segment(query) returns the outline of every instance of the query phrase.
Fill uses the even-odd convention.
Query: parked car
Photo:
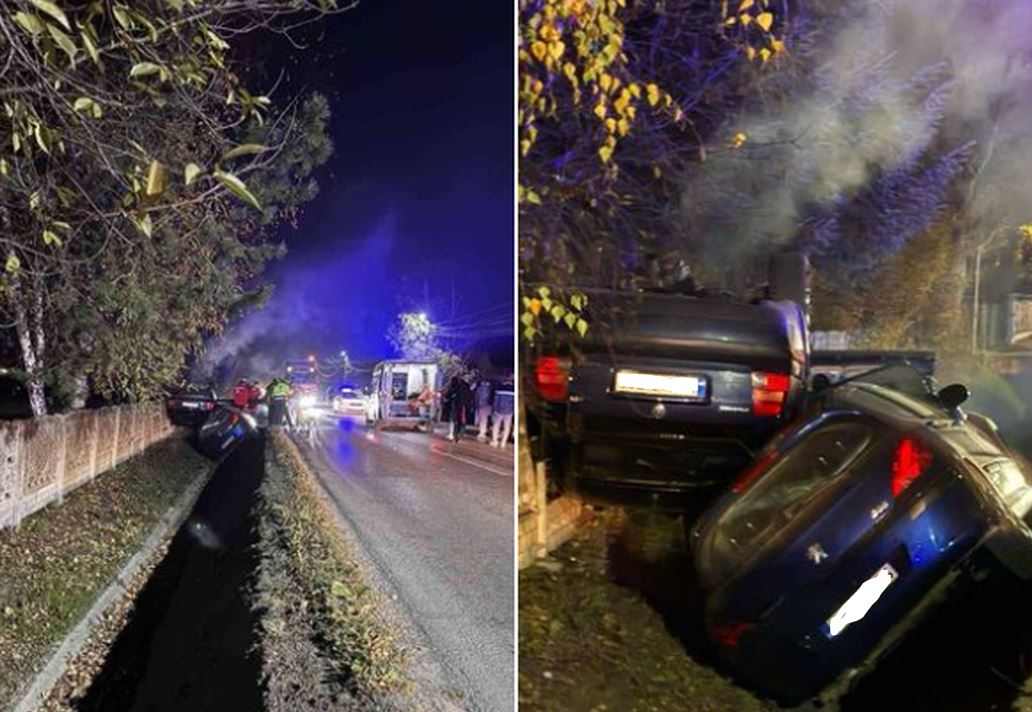
[[[176,425],[190,427],[197,427],[204,423],[217,407],[218,399],[216,392],[212,387],[194,384],[190,384],[169,395],[166,399],[166,412],[171,422]]]
[[[550,352],[540,353],[531,365],[533,388],[531,408],[546,451],[540,454],[557,460],[564,488],[591,502],[644,505],[678,511],[694,490],[722,486],[751,461],[753,452],[798,412],[804,400],[809,368],[807,326],[803,312],[794,302],[765,300],[746,302],[726,297],[654,292],[635,293],[594,290],[586,292],[591,313],[599,315],[583,339],[576,338]]]
[[[1028,579],[1032,574],[1032,470],[1001,441],[991,420],[959,410],[968,390],[957,384],[932,394],[923,375],[908,367],[890,366],[831,386],[816,394],[804,415],[774,438],[722,497],[701,515],[690,536],[693,556],[706,597],[706,627],[722,658],[739,678],[787,705],[837,696],[871,668],[976,566],[998,567]]]
[[[258,426],[255,417],[235,407],[222,405],[216,408],[196,432],[196,448],[204,455],[216,460],[229,453],[245,439],[257,430]]]
[[[366,401],[366,397],[361,390],[348,386],[343,386],[337,390],[333,397],[332,402],[333,409],[335,413],[347,415],[361,416],[365,414]]]

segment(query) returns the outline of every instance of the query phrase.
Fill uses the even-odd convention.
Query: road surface
[[[513,536],[514,468],[512,444],[505,453],[472,442],[458,448],[422,433],[395,431],[369,432],[363,425],[326,416],[311,442],[298,438],[308,459],[370,559],[399,598],[398,602],[459,694],[462,708],[495,712],[513,710],[514,650],[514,543]]]

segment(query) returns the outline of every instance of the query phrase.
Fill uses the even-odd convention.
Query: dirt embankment
[[[575,537],[543,561],[519,573],[519,702],[521,711],[677,710],[687,712],[768,712],[777,708],[735,685],[713,668],[713,657],[697,620],[701,598],[693,585],[682,530],[677,520],[659,516],[629,523],[622,513],[608,509],[579,531]]]
[[[260,617],[260,642],[265,704],[271,711],[403,709],[407,707],[406,652],[378,612],[378,594],[364,582],[362,573],[346,543],[340,538],[313,476],[292,442],[283,433],[273,433],[267,455],[267,473],[260,492],[258,540],[260,554],[255,601]]]

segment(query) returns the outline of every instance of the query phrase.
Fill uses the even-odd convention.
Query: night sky
[[[472,348],[475,335],[511,340],[514,319],[513,100],[512,8],[506,3],[467,4],[388,0],[369,0],[321,25],[308,50],[301,53],[270,42],[266,71],[273,75],[282,67],[289,74],[276,99],[317,90],[330,98],[335,155],[317,175],[321,194],[306,207],[297,228],[280,230],[290,252],[285,259],[270,266],[269,275],[277,290],[269,305],[232,326],[218,351],[239,354],[259,369],[292,354],[347,350],[354,359],[376,359],[393,355],[384,334],[400,310],[424,311],[456,339],[449,345],[461,352]]]

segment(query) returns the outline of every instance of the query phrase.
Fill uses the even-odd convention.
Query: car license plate
[[[183,401],[181,404],[182,407],[188,409],[196,409],[201,407],[201,404],[196,402]]]
[[[640,395],[666,396],[681,398],[701,399],[706,397],[706,380],[700,376],[651,373],[629,370],[618,370],[615,376],[614,391],[618,393]]]
[[[830,637],[835,637],[851,624],[861,620],[870,610],[886,590],[899,577],[897,572],[890,564],[884,564],[850,596],[850,597],[827,621],[827,632]]]

